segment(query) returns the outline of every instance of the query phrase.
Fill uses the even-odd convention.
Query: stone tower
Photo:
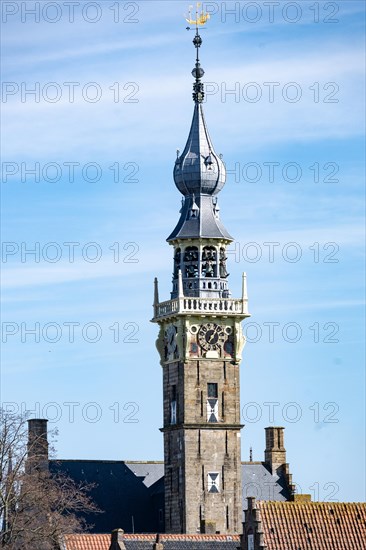
[[[178,224],[167,240],[174,248],[173,271],[173,284],[170,301],[159,302],[158,283],[155,279],[154,312],[153,321],[159,324],[160,328],[157,344],[163,370],[164,425],[165,499],[165,527],[167,533],[237,533],[241,531],[242,519],[240,417],[239,365],[245,341],[240,322],[249,316],[247,303],[246,278],[243,274],[242,297],[236,300],[231,297],[228,282],[226,248],[233,240],[221,222],[217,196],[224,186],[226,175],[224,163],[214,150],[207,128],[202,107],[204,93],[201,79],[204,74],[199,61],[199,51],[202,41],[197,28],[193,42],[197,52],[195,67],[191,73],[195,79],[193,89],[194,113],[187,143],[182,154],[178,152],[174,168],[174,181],[183,198]]]

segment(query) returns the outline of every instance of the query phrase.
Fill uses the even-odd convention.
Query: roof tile
[[[366,550],[366,503],[313,502],[273,502],[257,501],[256,505],[260,512],[264,540],[267,550]]]

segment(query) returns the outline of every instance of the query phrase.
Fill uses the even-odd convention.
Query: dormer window
[[[210,154],[205,158],[204,163],[208,170],[212,170],[213,161],[212,158],[211,154]]]
[[[195,204],[196,208],[192,208],[190,214],[190,218],[198,218],[198,212],[199,210],[197,206]]]
[[[198,218],[199,209],[195,201],[195,197],[193,194],[192,201],[192,205],[190,211],[190,218]]]

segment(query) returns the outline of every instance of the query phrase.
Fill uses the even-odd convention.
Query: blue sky
[[[3,2],[3,103],[2,190],[3,290],[2,401],[12,408],[40,409],[59,429],[57,448],[60,458],[162,459],[162,406],[161,371],[155,346],[157,327],[151,323],[154,276],[159,276],[161,299],[169,299],[172,264],[170,247],[165,241],[178,219],[180,197],[171,177],[177,148],[184,148],[193,110],[191,91],[194,50],[182,15],[188,11],[186,2],[104,2],[79,2],[71,22],[67,6],[61,2],[35,20],[18,2]],[[223,154],[230,175],[220,196],[221,218],[236,241],[229,256],[230,287],[234,296],[240,295],[241,273],[247,271],[251,317],[245,329],[248,338],[241,369],[242,459],[248,459],[250,445],[256,460],[263,459],[265,425],[284,425],[288,459],[298,489],[321,499],[365,500],[365,483],[361,476],[365,434],[363,215],[364,193],[364,2],[352,1],[282,3],[275,7],[273,23],[263,2],[209,2],[212,18],[203,33],[201,60],[207,86],[206,118],[215,149]],[[36,165],[40,178],[24,173]],[[70,82],[74,88],[74,101],[70,100]],[[238,5],[236,16],[227,12]],[[35,327],[36,336],[24,331]],[[35,95],[25,93],[40,86]],[[36,256],[24,253],[36,248]]]

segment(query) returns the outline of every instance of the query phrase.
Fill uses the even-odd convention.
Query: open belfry
[[[201,14],[194,22],[196,30],[193,42],[196,49],[196,63],[192,73],[195,80],[193,86],[194,113],[187,142],[182,154],[178,150],[174,168],[175,185],[183,196],[179,222],[167,240],[173,248],[173,284],[170,300],[160,302],[157,279],[155,285],[153,322],[158,323],[160,328],[157,343],[163,374],[164,425],[161,430],[164,435],[165,513],[165,532],[170,533],[240,533],[242,529],[242,486],[241,477],[240,364],[245,340],[240,323],[249,316],[245,273],[243,276],[241,298],[233,299],[229,291],[226,248],[233,240],[220,219],[218,195],[225,185],[226,173],[222,157],[216,153],[209,135],[202,107],[204,96],[202,79],[204,72],[200,64],[199,53],[202,41],[197,27],[205,23],[207,16]]]

